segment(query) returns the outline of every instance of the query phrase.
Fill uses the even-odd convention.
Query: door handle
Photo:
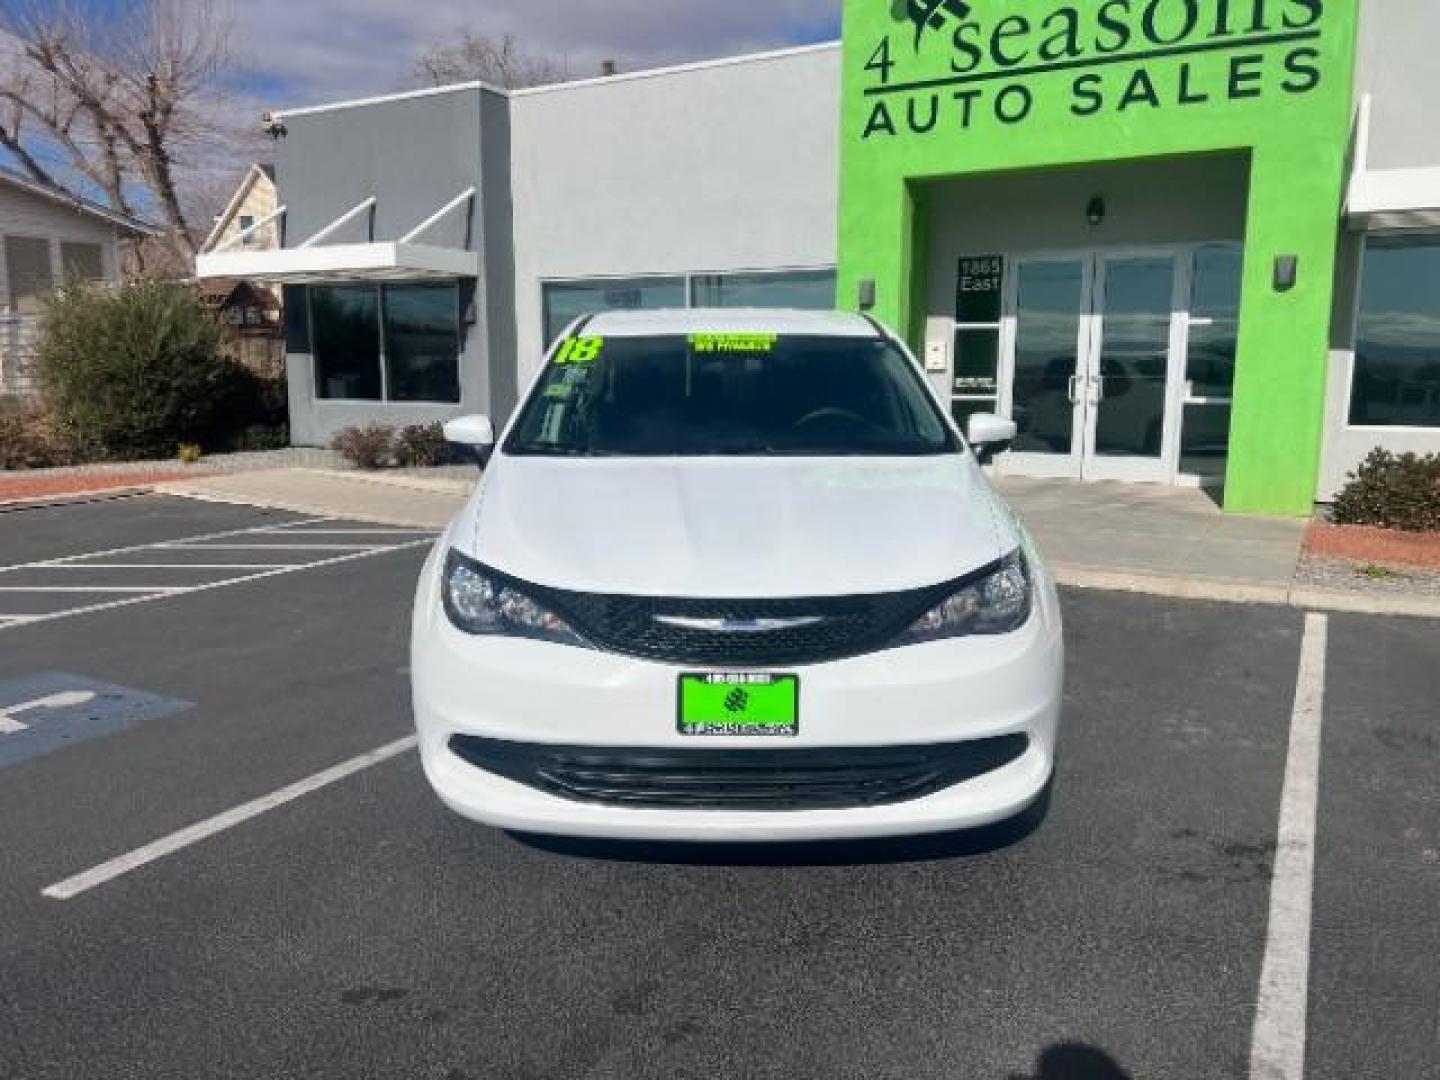
[[[1092,403],[1098,405],[1105,399],[1104,388],[1104,377],[1099,375],[1089,376],[1089,381],[1093,389]]]
[[[1080,377],[1076,375],[1069,376],[1067,394],[1069,401],[1072,405],[1077,403],[1077,384]]]

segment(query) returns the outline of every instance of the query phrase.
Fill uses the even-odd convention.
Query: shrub
[[[290,445],[289,425],[282,423],[262,423],[252,424],[233,438],[228,445],[229,450],[236,452],[262,452],[283,449]]]
[[[376,423],[363,427],[354,426],[342,430],[334,437],[332,448],[358,469],[372,470],[381,468],[390,463],[394,451],[395,435],[394,429],[389,426]]]
[[[54,467],[72,464],[75,458],[72,447],[50,417],[37,409],[0,412],[0,469],[13,470]]]
[[[169,456],[179,442],[220,445],[230,433],[249,424],[259,398],[255,376],[222,355],[223,328],[187,286],[144,279],[116,289],[77,285],[55,292],[41,317],[36,370],[46,399],[59,425],[71,434],[82,453],[91,458],[128,459]]]
[[[1334,502],[1332,517],[1337,524],[1367,525],[1410,531],[1440,531],[1440,453],[1422,457],[1412,453],[1396,455],[1377,447],[1351,476]]]
[[[401,467],[414,468],[429,468],[453,463],[453,452],[445,438],[443,424],[437,422],[425,425],[413,425],[402,428],[396,437],[395,450],[396,461]]]
[[[178,459],[185,464],[194,464],[199,462],[204,455],[203,449],[200,445],[192,443],[182,443],[178,449]]]

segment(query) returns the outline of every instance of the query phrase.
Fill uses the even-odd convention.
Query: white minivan
[[[1014,424],[990,415],[971,416],[967,443],[935,396],[910,351],[876,322],[856,314],[688,309],[600,314],[577,322],[557,344],[501,440],[482,416],[452,421],[446,435],[488,461],[481,485],[438,543],[421,574],[412,623],[414,705],[425,773],[442,800],[462,815],[509,830],[590,837],[696,841],[781,841],[897,836],[977,827],[1021,815],[1049,795],[1062,695],[1063,633],[1054,586],[1028,535],[982,474],[981,464],[1015,437]]]

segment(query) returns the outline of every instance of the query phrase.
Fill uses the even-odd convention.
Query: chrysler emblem
[[[743,635],[748,634],[761,634],[803,628],[815,625],[823,621],[823,616],[780,619],[757,619],[693,618],[678,616],[654,616],[654,621],[665,625],[682,629],[713,633]]]

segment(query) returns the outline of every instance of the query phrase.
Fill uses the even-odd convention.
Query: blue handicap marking
[[[171,716],[194,707],[191,703],[68,674],[47,673],[0,682],[0,768],[14,765],[68,746],[114,734],[144,722]]]

